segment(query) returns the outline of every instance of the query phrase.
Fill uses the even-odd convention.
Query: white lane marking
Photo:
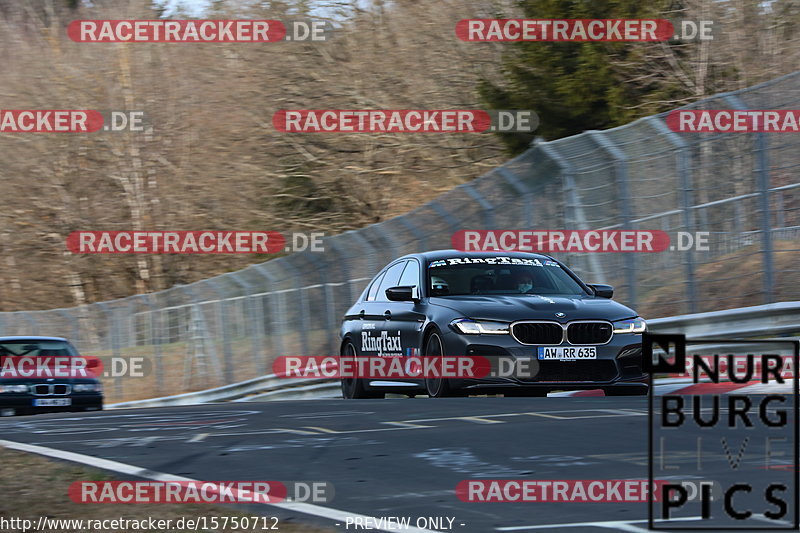
[[[199,433],[187,441],[188,442],[190,443],[201,442],[206,439],[209,435],[209,433]]]
[[[316,418],[321,418],[344,417],[356,415],[370,415],[375,414],[375,412],[369,411],[331,411],[329,412],[301,413],[302,414],[286,414],[278,416],[281,418],[303,419]]]
[[[626,531],[645,532],[650,531],[647,529],[639,528],[632,525],[638,523],[648,524],[648,519],[643,519],[639,520],[609,521],[563,523],[541,525],[519,526],[502,527],[494,528],[498,531],[519,531],[524,530],[551,529],[574,527],[594,527],[616,529],[621,529]],[[669,519],[668,521],[691,521],[702,520],[701,516],[695,517],[681,517]],[[662,522],[666,520],[659,519],[654,522]]]
[[[109,471],[157,481],[201,482],[195,479],[158,472],[132,465],[62,450],[4,440],[0,439],[0,446],[10,449],[31,453],[73,462]],[[361,518],[377,524],[377,518],[352,512],[305,503],[287,503],[264,503],[260,505],[269,505],[280,508],[336,521],[345,522],[347,518]],[[410,527],[403,530],[412,533],[438,533],[440,532],[414,527]],[[377,527],[373,529],[390,532],[395,530]]]
[[[465,417],[460,417],[459,420],[467,421],[482,424],[498,424],[505,423],[505,421],[492,420],[488,418],[476,416],[467,416]]]

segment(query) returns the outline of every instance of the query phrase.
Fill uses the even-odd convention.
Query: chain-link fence
[[[77,308],[0,313],[0,334],[60,335],[72,339],[85,355],[143,357],[146,377],[134,379],[119,377],[105,380],[109,400],[134,399],[206,388],[268,374],[275,355],[338,353],[337,331],[343,314],[371,278],[387,262],[406,253],[450,247],[453,233],[461,229],[632,229],[710,233],[707,251],[561,254],[561,258],[588,282],[608,282],[616,287],[616,298],[649,318],[800,299],[800,285],[795,260],[800,228],[800,136],[790,133],[673,133],[659,114],[604,132],[589,132],[556,141],[535,143],[528,151],[474,181],[454,188],[403,216],[325,239],[325,252],[297,253],[185,286]],[[752,88],[716,96],[686,107],[696,109],[800,109],[800,72]]]

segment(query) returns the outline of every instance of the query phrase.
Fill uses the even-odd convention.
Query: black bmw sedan
[[[96,375],[98,371],[96,359],[81,357],[76,349],[67,339],[60,337],[30,336],[0,336],[0,416],[8,416],[60,411],[89,411],[102,410],[104,398],[102,386]]]
[[[492,394],[542,396],[554,390],[603,389],[606,395],[643,395],[648,393],[648,380],[642,369],[641,336],[647,325],[633,310],[612,300],[612,286],[584,283],[562,263],[548,256],[528,253],[487,252],[477,253],[442,250],[404,256],[383,267],[347,312],[341,328],[341,360],[375,357],[399,357],[430,358],[473,356],[509,362],[526,371],[476,377],[441,377],[428,375],[418,379],[386,379],[349,376],[341,380],[343,398],[382,398],[389,392],[410,395],[425,394],[434,397]]]

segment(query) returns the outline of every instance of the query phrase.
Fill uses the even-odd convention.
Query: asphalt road
[[[469,479],[648,479],[647,397],[519,398],[476,397],[433,400],[427,398],[359,401],[327,400],[216,404],[175,408],[124,410],[82,414],[56,414],[0,419],[0,438],[80,453],[198,480],[299,480],[332,482],[336,497],[326,507],[372,516],[421,517],[452,517],[454,531],[571,531],[646,530],[647,503],[463,503],[453,493],[458,482]],[[728,479],[730,459],[738,457],[741,440],[728,439],[731,454],[709,451],[702,466],[709,479]],[[690,431],[669,445],[685,451],[670,457],[669,462],[692,471],[694,438]],[[763,465],[765,443],[754,437],[742,457],[742,465]],[[346,532],[343,521],[324,522]],[[276,515],[292,519],[292,511],[283,510]],[[676,479],[683,475],[679,469],[671,473]],[[766,477],[773,471],[759,467]]]

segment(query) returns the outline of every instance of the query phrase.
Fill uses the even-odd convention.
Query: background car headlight
[[[72,387],[75,392],[102,392],[102,386],[98,383],[99,384],[94,384],[88,383],[90,384],[77,384]]]
[[[484,334],[509,334],[509,324],[507,323],[490,321],[478,321],[467,319],[456,319],[449,324],[462,334],[469,334],[473,335]]]
[[[633,319],[617,321],[612,323],[614,328],[613,333],[616,334],[622,334],[629,333],[640,334],[646,331],[646,323],[644,319],[639,317]]]
[[[25,393],[29,392],[29,387],[26,385],[0,385],[0,393]]]

